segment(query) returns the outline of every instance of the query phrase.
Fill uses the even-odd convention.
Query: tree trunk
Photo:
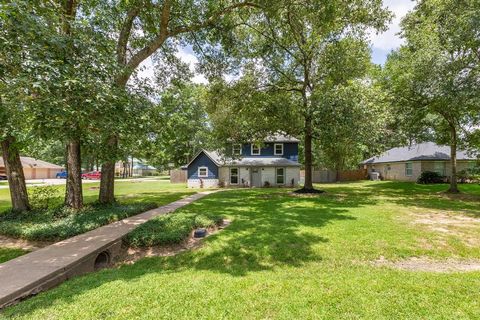
[[[67,147],[67,179],[66,183],[65,206],[75,209],[81,209],[83,206],[83,195],[81,173],[81,156],[80,143],[79,139],[73,139],[68,142]]]
[[[133,158],[134,160],[133,156],[131,156],[130,171],[130,177],[133,177],[134,163],[132,162],[134,162]]]
[[[115,164],[115,160],[108,160],[102,164],[101,177],[100,189],[99,196],[99,202],[103,204],[112,204],[115,202],[114,191]],[[111,159],[115,158],[113,153],[115,153],[117,148],[117,139],[115,136],[111,136],[107,143],[109,153],[108,155]]]
[[[99,198],[99,202],[103,204],[111,204],[115,202],[114,193],[114,176],[115,162],[109,161],[102,164],[101,177],[100,189]]]
[[[30,208],[24,174],[18,150],[15,146],[15,138],[12,136],[8,136],[1,142],[4,164],[8,180],[10,193],[11,197],[12,207],[14,211],[25,211],[30,210]]]
[[[305,126],[304,149],[304,154],[305,176],[304,189],[309,190],[313,190],[312,175],[312,162],[313,164],[312,157],[312,128],[311,119],[307,117],[305,120]]]
[[[456,130],[453,126],[451,129],[451,142],[450,146],[451,160],[451,171],[450,186],[447,192],[452,193],[459,193],[459,190],[457,184],[457,159],[456,155],[457,151],[457,139]]]

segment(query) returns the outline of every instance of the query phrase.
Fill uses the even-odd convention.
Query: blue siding
[[[288,143],[284,143],[284,153],[282,156],[278,156],[274,155],[274,143],[267,143],[262,146],[261,151],[260,157],[272,156],[273,157],[281,157],[289,159],[294,161],[298,161],[298,143],[294,142],[290,142]],[[251,144],[244,144],[242,147],[242,156],[249,157],[258,157],[258,155],[251,155]]]
[[[188,166],[188,179],[218,179],[218,168],[216,164],[203,152]],[[207,167],[208,169],[208,177],[198,177],[198,168],[200,167]]]

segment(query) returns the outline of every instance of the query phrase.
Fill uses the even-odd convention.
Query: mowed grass
[[[21,249],[11,248],[4,248],[0,247],[0,263],[2,263],[15,258],[24,254],[28,253],[29,252]]]
[[[321,185],[328,193],[312,197],[291,196],[287,189],[250,189],[219,192],[202,199],[181,210],[222,215],[233,221],[228,228],[207,238],[202,248],[172,257],[145,258],[136,263],[75,278],[50,291],[38,295],[4,311],[4,317],[23,319],[308,319],[478,319],[480,314],[480,272],[465,272],[441,273],[399,270],[370,263],[382,257],[394,261],[415,257],[427,257],[441,261],[448,259],[480,259],[480,230],[477,222],[461,227],[442,225],[451,232],[438,231],[429,224],[421,224],[419,219],[480,218],[480,185],[461,185],[465,194],[459,197],[444,196],[445,185],[421,186],[408,183],[380,182],[356,183]]]
[[[166,181],[150,181],[128,181],[116,182],[116,197],[119,203],[109,206],[93,204],[97,200],[98,190],[98,183],[90,184],[84,184],[84,191],[86,207],[81,211],[77,212],[54,207],[61,206],[63,200],[64,186],[58,186],[59,196],[53,202],[53,209],[45,210],[35,210],[31,212],[21,214],[7,211],[10,205],[8,190],[0,190],[0,206],[5,210],[0,215],[0,234],[12,237],[30,240],[55,241],[71,237],[119,220],[174,201],[195,192],[186,188],[184,184],[171,184]],[[35,190],[29,187],[29,191]]]

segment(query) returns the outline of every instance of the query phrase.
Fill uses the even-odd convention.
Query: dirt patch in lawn
[[[439,260],[435,260],[425,257],[413,257],[405,260],[393,261],[389,261],[382,256],[371,264],[377,266],[385,266],[397,269],[409,271],[415,271],[434,272],[441,273],[464,272],[480,271],[480,260],[459,260],[455,259]]]
[[[230,224],[230,220],[223,220],[222,224],[213,227],[207,228],[207,234],[205,238],[193,238],[194,229],[188,238],[181,243],[173,245],[163,246],[136,248],[131,247],[124,250],[124,256],[120,260],[118,265],[125,264],[132,264],[141,259],[147,257],[158,257],[173,256],[185,251],[198,249],[202,245],[203,241],[202,240],[216,233],[225,228]]]
[[[1,235],[0,236],[0,247],[9,248],[21,249],[29,251],[34,251],[47,246],[53,243],[54,242],[42,241],[32,241],[21,239],[17,239],[8,237]]]
[[[471,226],[472,224],[476,224],[480,225],[480,218],[476,218],[457,214],[450,214],[446,212],[429,212],[425,213],[419,214],[414,214],[415,219],[413,223],[434,226],[441,229],[441,226],[447,226],[451,225],[460,226]]]
[[[442,192],[438,193],[441,197],[453,200],[472,201],[476,202],[480,202],[480,197],[479,195],[463,193],[453,193]]]

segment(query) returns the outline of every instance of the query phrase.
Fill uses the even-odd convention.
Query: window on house
[[[283,168],[276,168],[276,184],[279,185],[283,185],[285,182],[285,169]]]
[[[281,143],[277,143],[279,144],[274,144],[274,155],[283,155],[284,151],[284,145]]]
[[[198,177],[208,177],[208,168],[206,167],[199,167],[198,170]]]
[[[237,168],[230,168],[230,184],[238,184],[239,180],[239,169]]]
[[[260,155],[261,153],[261,149],[259,145],[253,144],[251,146],[251,155]]]
[[[443,176],[447,175],[445,173],[445,162],[441,162],[438,161],[434,162],[434,172],[438,173],[439,175]]]
[[[412,162],[409,162],[405,163],[405,175],[408,176],[412,176],[413,174],[413,164]]]
[[[241,144],[234,144],[232,147],[232,154],[235,155],[241,155]]]

